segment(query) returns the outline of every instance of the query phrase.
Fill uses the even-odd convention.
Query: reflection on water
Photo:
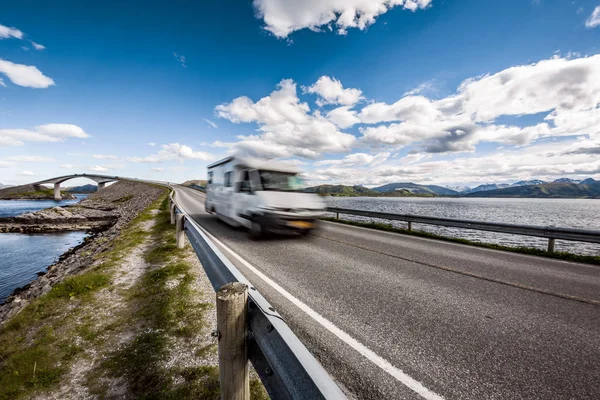
[[[410,214],[434,217],[440,217],[515,224],[600,230],[600,200],[588,199],[523,199],[469,198],[358,198],[326,197],[328,206],[335,207],[403,214]],[[469,240],[517,247],[522,246],[547,249],[547,239],[444,227],[413,223],[413,229],[425,231],[441,235],[464,238]],[[588,255],[600,255],[600,245],[567,241],[556,241],[556,250]],[[344,215],[343,218],[363,221],[372,219],[363,217]],[[406,223],[394,221],[384,221],[398,227],[406,228]]]
[[[4,301],[15,288],[23,286],[36,278],[36,273],[44,270],[50,265],[57,261],[60,255],[69,249],[81,243],[87,234],[81,232],[66,232],[68,233],[27,235],[16,233],[10,233],[0,234],[0,285],[0,302]]]

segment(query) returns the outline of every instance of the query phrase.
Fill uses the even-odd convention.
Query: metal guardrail
[[[555,246],[555,239],[596,243],[600,243],[600,231],[567,228],[520,225],[512,224],[488,222],[464,220],[423,216],[404,214],[395,214],[371,211],[328,207],[327,212],[336,213],[336,218],[339,219],[339,214],[344,214],[399,221],[408,222],[408,231],[412,230],[412,223],[417,223],[450,227],[494,232],[528,236],[540,237],[548,239],[548,251],[553,253]]]
[[[247,340],[248,358],[258,374],[271,399],[297,399],[301,400],[326,399],[345,399],[346,397],[325,370],[300,341],[270,304],[229,260],[221,252],[208,235],[176,202],[172,191],[170,198],[173,212],[179,211],[179,215],[176,219],[178,227],[186,234],[202,265],[215,291],[230,282],[240,282],[248,285],[248,336]]]

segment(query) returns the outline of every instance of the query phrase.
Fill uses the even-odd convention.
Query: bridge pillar
[[[97,190],[99,191],[105,188],[105,184],[107,183],[103,182],[100,182],[102,183],[98,183],[98,185]]]
[[[60,189],[60,183],[55,183],[54,186],[54,200],[56,200],[58,201],[62,199]]]

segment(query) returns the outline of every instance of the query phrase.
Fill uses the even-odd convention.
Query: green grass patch
[[[0,327],[0,400],[16,399],[34,393],[50,390],[58,384],[68,369],[69,362],[84,350],[77,343],[77,337],[89,342],[97,339],[104,331],[116,328],[111,325],[98,331],[88,319],[76,320],[77,312],[84,305],[94,301],[92,294],[101,289],[110,285],[111,277],[107,267],[120,261],[127,252],[141,243],[148,234],[139,224],[154,217],[150,210],[159,206],[166,197],[166,190],[164,195],[150,206],[129,224],[113,242],[113,248],[99,257],[103,264],[99,267],[67,278],[43,295],[34,300],[19,313]]]
[[[408,235],[428,238],[445,241],[486,248],[524,254],[576,262],[598,265],[600,265],[600,256],[591,256],[581,255],[565,252],[549,252],[544,250],[526,247],[516,247],[504,246],[496,244],[476,242],[465,239],[443,236],[421,231],[408,231],[407,229],[397,228],[389,224],[384,223],[352,221],[327,217],[320,218],[332,222],[378,230]]]

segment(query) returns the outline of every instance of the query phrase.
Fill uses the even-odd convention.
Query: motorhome
[[[281,233],[294,232],[305,235],[316,227],[318,217],[322,214],[326,207],[324,201],[315,194],[303,192],[304,186],[299,170],[289,164],[277,161],[235,157],[231,156],[208,166],[205,207],[207,212],[215,214],[220,219],[235,227],[242,226],[248,228],[251,236],[257,237],[267,232]]]

